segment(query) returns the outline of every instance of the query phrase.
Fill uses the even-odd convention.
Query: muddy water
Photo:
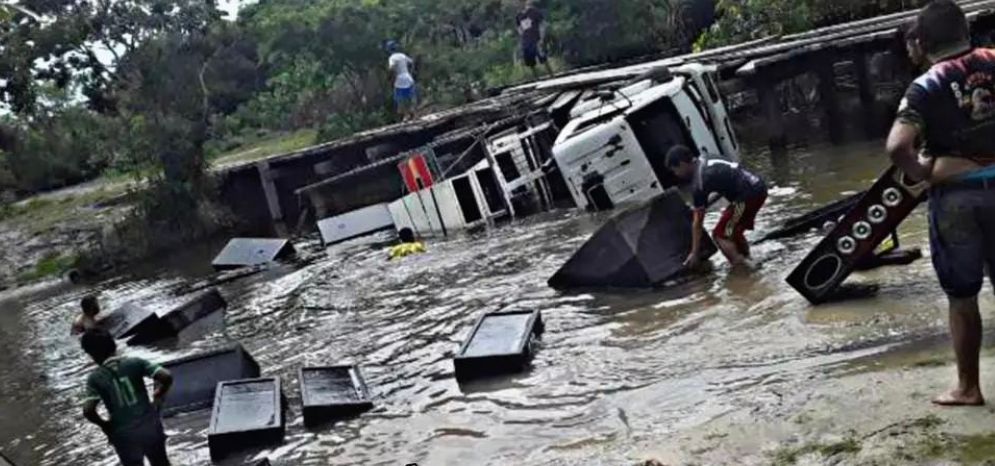
[[[942,301],[927,260],[905,268],[876,271],[850,279],[882,285],[877,298],[812,308],[782,280],[818,239],[815,234],[756,246],[763,267],[754,274],[732,273],[720,261],[715,274],[670,290],[623,293],[560,294],[546,287],[545,281],[604,219],[563,211],[525,220],[481,235],[430,243],[430,253],[395,264],[386,263],[384,253],[355,243],[315,253],[316,245],[305,247],[316,260],[305,266],[278,268],[222,286],[230,304],[225,326],[158,348],[128,348],[124,351],[160,362],[237,339],[258,359],[266,375],[282,376],[291,407],[286,443],[277,449],[253,451],[290,465],[359,464],[628,464],[642,458],[646,445],[674,443],[677,433],[746,406],[763,411],[779,394],[907,341],[943,334]],[[162,310],[182,299],[173,293],[207,275],[208,255],[193,253],[176,261],[193,269],[160,268],[103,283],[93,289],[61,289],[3,302],[0,315],[0,449],[21,465],[117,464],[98,430],[85,425],[78,412],[79,388],[90,366],[66,330],[82,294],[98,291],[107,309],[131,300]],[[775,162],[762,152],[747,159],[776,186],[757,228],[763,233],[784,219],[869,185],[886,165],[877,143],[829,149],[800,149]],[[477,316],[486,310],[541,309],[548,328],[531,372],[462,387],[454,379],[451,358]],[[309,432],[302,424],[296,371],[301,365],[362,364],[377,407],[359,418]],[[209,464],[206,441],[209,414],[202,412],[167,420],[171,456],[178,465]],[[925,215],[919,210],[901,230],[906,246],[925,246]]]

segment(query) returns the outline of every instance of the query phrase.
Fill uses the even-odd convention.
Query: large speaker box
[[[690,251],[691,243],[692,213],[678,193],[670,191],[614,217],[592,236],[548,282],[549,286],[558,289],[610,287],[617,288],[646,288],[660,285],[684,272],[683,263]],[[701,257],[704,261],[718,252],[709,235],[703,231]]]
[[[834,230],[826,236],[787,278],[789,284],[814,304],[825,302],[846,278],[893,232],[924,199],[927,187],[926,183],[912,184],[898,168],[892,167],[873,185],[863,197],[846,215]]]

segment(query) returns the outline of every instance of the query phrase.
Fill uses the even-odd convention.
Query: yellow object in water
[[[875,251],[876,254],[882,254],[890,251],[895,248],[894,238],[888,236],[888,239],[883,242]]]
[[[428,252],[423,242],[414,242],[412,243],[405,243],[395,246],[390,249],[389,256],[390,260],[400,259],[411,255],[424,253]]]

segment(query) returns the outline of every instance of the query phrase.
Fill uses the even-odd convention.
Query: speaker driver
[[[884,191],[882,198],[884,205],[890,208],[894,208],[901,204],[904,198],[901,192],[896,188],[889,188]]]
[[[837,248],[840,253],[844,255],[851,255],[856,251],[857,247],[857,241],[853,238],[849,236],[844,236],[837,241]]]
[[[870,207],[868,211],[868,218],[872,224],[880,224],[886,221],[888,216],[888,211],[884,206],[880,205],[875,205]]]
[[[869,222],[861,221],[854,224],[853,229],[853,235],[856,239],[861,241],[866,240],[873,234],[873,229]]]
[[[822,257],[813,262],[811,266],[806,273],[804,281],[806,287],[813,291],[822,289],[829,285],[839,275],[842,270],[844,262],[838,255],[830,254]]]

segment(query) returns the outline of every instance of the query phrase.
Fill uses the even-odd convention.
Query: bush
[[[70,108],[52,115],[41,117],[29,123],[18,122],[10,129],[12,134],[9,149],[0,160],[0,189],[12,188],[22,192],[32,192],[56,188],[97,177],[103,170],[113,163],[115,151],[112,145],[115,129],[112,121],[107,118],[80,108]]]
[[[719,19],[708,31],[699,38],[695,45],[696,51],[723,46],[765,37],[796,33],[814,28],[871,17],[883,14],[920,7],[926,0],[720,0],[717,4]]]

